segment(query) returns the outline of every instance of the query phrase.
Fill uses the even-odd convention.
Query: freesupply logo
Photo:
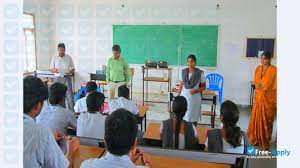
[[[253,159],[260,158],[271,158],[284,157],[288,157],[291,153],[291,151],[286,149],[282,150],[270,150],[272,151],[262,150],[258,149],[253,146],[248,146],[247,148],[247,152],[248,158],[255,158]]]

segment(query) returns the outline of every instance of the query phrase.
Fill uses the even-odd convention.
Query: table
[[[229,164],[212,163],[205,161],[193,160],[189,160],[177,157],[164,156],[160,155],[152,154],[147,154],[149,157],[151,161],[152,165],[153,168],[171,168],[169,167],[176,168],[180,168],[184,167],[195,168],[203,167],[210,168],[230,168]],[[78,149],[74,152],[74,168],[80,168],[80,166],[83,161],[87,159],[94,158],[98,158],[99,156],[104,150],[103,148],[92,147],[80,145]],[[137,164],[141,163],[140,159],[138,162],[137,160]]]
[[[75,151],[73,157],[74,155],[74,168],[80,168],[81,163],[85,160],[92,158],[98,158],[104,150],[104,148],[101,148],[89,146],[80,145],[78,149]]]
[[[254,81],[250,81],[250,106],[252,107],[253,106],[253,102],[254,96],[255,85]]]
[[[34,76],[41,78],[45,78],[47,79],[43,81],[46,82],[49,86],[49,79],[54,79],[60,76],[56,76],[55,73],[53,73],[47,70],[37,70],[33,72]],[[72,88],[74,93],[75,91],[75,80],[74,73],[72,74],[66,74],[63,76],[71,76],[72,80]]]
[[[150,140],[152,140],[161,141],[160,128],[161,123],[149,123],[143,138]],[[203,127],[198,127],[196,128],[198,136],[199,144],[205,144],[206,138],[206,133],[209,128]]]

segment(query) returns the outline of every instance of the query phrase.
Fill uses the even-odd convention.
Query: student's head
[[[90,93],[97,90],[97,84],[95,82],[91,81],[90,81],[86,83],[86,89],[87,93]]]
[[[118,58],[117,59],[120,57],[121,49],[119,45],[113,45],[112,50],[112,51],[114,58]]]
[[[89,93],[89,95],[88,95],[86,100],[87,108],[88,112],[92,112],[99,111],[99,110],[102,106],[104,102],[105,98],[104,94],[101,93],[96,91],[92,91],[94,92]]]
[[[56,82],[52,84],[49,89],[49,103],[52,105],[60,105],[65,106],[65,100],[67,89],[68,89],[66,85],[61,83]]]
[[[118,89],[118,97],[123,97],[127,99],[129,99],[129,88],[125,85],[121,85]]]
[[[176,96],[178,97],[175,97],[172,103],[172,110],[176,117],[180,118],[184,118],[183,117],[185,114],[187,110],[187,101],[185,97],[181,96]]]
[[[43,103],[48,97],[48,89],[46,85],[42,82],[42,80],[36,77],[32,76],[28,76],[23,79],[23,113],[29,115],[34,118],[35,117],[39,114],[42,108],[43,104]]]
[[[58,46],[58,53],[60,57],[63,57],[65,54],[65,48],[66,50],[65,45],[64,43],[59,43]]]
[[[193,68],[196,66],[196,56],[192,54],[188,56],[187,59],[187,63],[188,67]]]
[[[110,115],[106,117],[105,124],[105,135],[104,137],[107,150],[112,154],[119,156],[125,155],[128,154],[131,149],[134,145],[136,138],[138,127],[136,117],[130,112],[124,109],[118,109],[110,114]]]
[[[179,136],[180,126],[184,116],[187,110],[187,101],[185,97],[181,96],[178,96],[174,98],[172,105],[172,110],[176,117],[176,121],[175,138],[175,147],[178,148],[179,142]]]
[[[239,110],[237,106],[234,102],[228,100],[224,102],[221,105],[220,114],[221,112],[220,118],[222,123],[225,130],[227,141],[234,147],[240,146],[241,132],[240,127],[239,127],[236,125],[239,119]]]
[[[263,54],[261,56],[261,64],[264,65],[270,65],[272,57],[272,56],[270,52],[263,52]]]

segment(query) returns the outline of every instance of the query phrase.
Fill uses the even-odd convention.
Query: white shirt
[[[139,112],[137,106],[135,102],[131,100],[129,100],[123,97],[119,97],[118,99],[112,100],[109,101],[109,114],[110,114],[114,111],[118,109],[123,108],[131,112],[132,114],[137,115]]]
[[[93,159],[89,159],[84,161],[81,165],[80,168],[136,168],[135,164],[131,161],[128,155],[118,156],[111,154],[108,152],[106,155],[98,159],[97,158]]]
[[[83,113],[81,112],[86,112],[87,110],[87,106],[86,102],[87,96],[86,96],[84,97],[83,97],[77,100],[74,107],[74,111],[76,112]]]
[[[23,168],[36,168],[40,167],[47,168],[68,168],[69,162],[57,144],[54,138],[53,134],[49,128],[45,128],[40,126],[36,124],[34,119],[27,115],[23,113]]]
[[[230,153],[243,154],[244,152],[244,139],[242,136],[241,142],[241,146],[239,146],[235,148],[230,144],[222,137],[223,143],[223,152],[226,153]],[[207,137],[205,144],[208,148],[208,139]]]
[[[104,139],[104,129],[106,116],[98,112],[94,113],[84,112],[80,114],[77,121],[77,136],[93,138],[100,139]]]
[[[184,134],[180,133],[179,134],[179,138],[178,149],[185,149],[185,138]],[[198,138],[196,137],[198,137],[196,127],[193,125],[192,124],[194,132],[194,137]],[[161,122],[160,129],[160,134],[162,133],[163,127],[163,122]],[[175,134],[173,134],[173,147],[175,147]]]
[[[72,58],[68,55],[66,54],[62,57],[58,56],[54,56],[51,61],[50,69],[55,68],[57,68],[58,69],[60,73],[68,73],[71,69],[75,69],[74,64]]]

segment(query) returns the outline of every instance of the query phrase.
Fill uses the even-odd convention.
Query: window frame
[[[34,33],[34,38],[35,52],[34,50],[35,56],[35,69],[34,71],[38,70],[37,69],[37,50],[36,45],[37,47],[36,42],[36,30],[35,15],[33,13],[23,12],[23,14],[27,15],[31,15],[33,19],[33,24],[34,28],[24,28],[23,26],[23,33],[25,38],[24,41],[25,39],[24,45],[25,43],[25,48],[26,64],[27,66],[27,49],[26,45],[27,47],[26,42],[27,42],[26,38],[26,34],[25,34],[28,30]],[[26,72],[26,69],[25,70]]]

